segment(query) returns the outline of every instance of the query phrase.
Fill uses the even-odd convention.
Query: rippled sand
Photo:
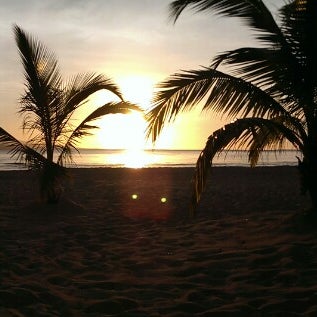
[[[0,172],[0,259],[1,263],[0,288],[0,316],[236,316],[317,316],[317,240],[316,219],[304,217],[304,212],[309,206],[308,197],[300,196],[297,171],[295,167],[243,168],[224,167],[215,169],[207,191],[195,217],[189,217],[190,183],[193,171],[189,168],[172,169],[166,168],[133,170],[127,169],[76,169],[71,171],[71,176],[65,189],[65,197],[57,207],[48,207],[38,203],[36,179],[34,175],[25,171]]]

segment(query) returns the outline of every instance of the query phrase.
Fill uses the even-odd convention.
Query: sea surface
[[[98,149],[81,149],[79,154],[76,153],[73,158],[76,163],[67,167],[89,168],[98,167],[129,167],[133,168],[152,167],[194,167],[200,152],[199,150],[120,150]],[[298,165],[296,156],[301,157],[299,152],[292,150],[287,150],[277,154],[273,151],[265,151],[258,162],[258,166]],[[247,152],[243,151],[225,151],[218,155],[214,158],[213,163],[216,166],[249,166]],[[14,170],[25,169],[24,165],[18,162],[13,158],[4,150],[0,150],[0,170]]]

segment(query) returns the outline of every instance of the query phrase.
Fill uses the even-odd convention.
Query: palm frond
[[[303,129],[298,119],[293,117],[286,116],[281,116],[270,119],[271,124],[265,124],[256,128],[252,128],[252,136],[251,140],[248,145],[249,157],[250,166],[254,167],[258,162],[261,153],[265,150],[278,151],[282,151],[286,145],[292,144],[296,150],[303,151],[304,148],[303,141],[306,137],[306,133]]]
[[[68,138],[61,151],[58,158],[58,164],[64,165],[67,161],[72,162],[72,150],[78,151],[77,146],[80,139],[85,136],[90,135],[90,130],[98,128],[97,126],[89,124],[105,115],[112,114],[126,114],[135,111],[142,112],[141,108],[134,104],[123,101],[119,102],[114,102],[108,103],[98,108],[90,114],[76,127]]]
[[[301,95],[303,87],[302,75],[303,71],[299,64],[294,61],[294,56],[289,56],[289,54],[282,49],[253,48],[246,47],[222,53],[214,58],[212,66],[216,67],[219,65],[230,65],[230,74],[251,83],[268,94],[286,105],[288,110],[292,113],[292,103],[288,103],[287,100],[294,100],[298,101]]]
[[[317,41],[315,35],[317,28],[317,11],[316,4],[314,0],[306,0],[304,1],[292,1],[285,5],[280,9],[280,15],[282,23],[281,27],[288,41],[291,45],[293,49],[294,54],[300,59],[304,57],[314,58],[315,56]],[[306,62],[304,58],[302,62]]]
[[[22,143],[5,130],[0,127],[0,143],[7,147],[9,153],[11,157],[15,157],[18,161],[24,163],[28,167],[32,169],[40,168],[42,166],[46,163],[47,159],[42,155],[27,145]]]
[[[170,17],[176,22],[182,12],[187,8],[193,9],[195,12],[207,11],[227,17],[236,17],[240,18],[252,29],[258,32],[257,38],[262,41],[270,44],[284,41],[283,37],[277,24],[271,13],[261,0],[243,0],[239,1],[235,0],[176,0],[171,3],[169,7],[170,9]]]
[[[2,144],[9,149],[9,153],[13,156],[19,156],[21,152],[23,154],[25,150],[25,145],[15,138],[9,133],[7,131],[0,127],[0,143]]]
[[[305,97],[304,102],[312,108],[316,108],[317,94],[315,87],[317,86],[316,71],[317,73],[317,40],[316,36],[317,28],[317,9],[316,2],[312,0],[306,0],[304,1],[293,1],[286,5],[280,10],[281,14],[282,23],[281,27],[292,49],[293,53],[301,67],[302,71],[299,75],[303,81],[302,90]]]
[[[40,116],[43,116],[45,111],[48,111],[48,100],[50,100],[49,96],[52,92],[52,89],[59,87],[61,80],[61,76],[59,71],[57,59],[54,54],[47,49],[43,44],[26,33],[19,27],[16,24],[14,27],[15,37],[21,59],[24,69],[24,73],[26,81],[26,93],[24,97],[22,97],[22,102],[26,103],[25,108],[22,103],[21,112],[26,111],[31,111]],[[30,107],[31,104],[34,107]]]
[[[85,104],[85,100],[91,95],[96,92],[102,90],[106,90],[113,93],[115,95],[120,99],[123,100],[122,94],[119,89],[112,81],[112,80],[100,74],[90,73],[80,74],[74,77],[67,83],[63,89],[63,95],[64,99],[62,104],[59,109],[58,113],[56,113],[55,126],[55,141],[63,131],[67,125],[74,111]]]
[[[142,112],[141,108],[135,104],[125,101],[121,101],[119,102],[113,102],[107,103],[104,105],[98,108],[94,111],[84,120],[86,123],[98,119],[103,116],[109,114],[127,114],[132,112],[130,111],[133,111]]]
[[[286,115],[287,111],[272,97],[257,87],[242,79],[234,77],[219,71],[212,68],[205,68],[200,70],[187,71],[175,74],[158,86],[161,90],[156,93],[153,101],[153,105],[149,110],[146,115],[148,122],[147,136],[152,135],[152,140],[155,141],[162,129],[165,123],[173,120],[181,112],[190,110],[203,101],[202,109],[206,111],[212,110],[223,114],[227,114],[229,118],[234,118],[238,115],[246,116],[250,115],[255,116],[267,116]]]
[[[47,157],[53,157],[53,146],[52,142],[53,138],[54,130],[52,119],[57,108],[56,104],[57,96],[60,96],[60,92],[61,76],[58,68],[58,64],[54,54],[49,51],[43,44],[26,33],[16,25],[14,27],[15,37],[18,48],[24,69],[26,82],[25,86],[26,90],[24,95],[21,99],[21,104],[20,113],[27,114],[31,112],[34,119],[29,119],[40,123],[35,126],[41,133],[42,142],[46,144]]]
[[[79,74],[70,79],[64,88],[65,96],[65,103],[68,108],[72,109],[82,103],[81,102],[87,98],[92,94],[98,91],[103,89],[113,93],[115,95],[123,102],[122,92],[121,94],[119,87],[110,79],[101,74],[89,73]]]
[[[210,135],[204,148],[200,154],[196,164],[194,179],[194,186],[192,204],[193,208],[195,208],[200,200],[202,194],[205,188],[208,174],[211,167],[214,156],[222,151],[226,148],[229,149],[234,146],[245,149],[249,151],[249,159],[252,166],[256,164],[260,153],[269,145],[277,142],[281,145],[284,140],[288,140],[292,145],[299,149],[303,147],[302,142],[297,133],[293,130],[285,125],[285,120],[290,124],[288,117],[282,118],[271,119],[255,118],[245,118],[236,120],[236,121],[226,125],[221,129],[217,130],[211,135]]]

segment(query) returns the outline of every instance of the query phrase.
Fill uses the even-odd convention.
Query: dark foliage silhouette
[[[90,134],[92,129],[98,128],[90,123],[107,114],[127,113],[140,110],[137,106],[123,100],[120,90],[111,80],[100,74],[88,73],[75,76],[66,81],[62,80],[57,61],[53,53],[48,50],[43,44],[23,31],[20,27],[15,25],[14,30],[16,42],[24,69],[25,85],[25,90],[20,100],[20,108],[19,112],[23,117],[23,128],[29,137],[28,142],[22,142],[0,127],[0,142],[8,147],[11,155],[26,164],[29,168],[40,170],[40,189],[43,199],[48,203],[55,203],[59,201],[61,193],[61,181],[66,172],[65,164],[72,161],[72,154],[77,150],[78,142],[81,138]],[[77,125],[75,125],[74,114],[79,108],[86,104],[87,98],[92,94],[103,89],[112,92],[119,101],[108,103],[96,109]]]
[[[302,153],[302,158],[298,158],[298,164],[301,177],[303,192],[309,191],[314,211],[317,206],[317,34],[317,8],[315,0],[295,0],[286,2],[280,10],[276,20],[262,0],[177,0],[170,4],[171,17],[175,23],[185,8],[197,11],[206,11],[226,17],[240,18],[253,32],[260,45],[256,47],[244,47],[222,53],[215,57],[210,66],[197,70],[183,71],[173,75],[160,85],[152,106],[147,115],[149,123],[148,134],[155,141],[166,122],[170,122],[180,113],[201,105],[203,110],[217,112],[227,117],[231,122],[210,135],[197,161],[195,176],[195,185],[193,197],[193,207],[198,203],[206,183],[206,178],[214,156],[225,149],[235,148],[248,150],[250,165],[255,166],[262,151],[268,149],[279,151],[290,145]],[[220,66],[226,66],[226,72],[219,70]]]

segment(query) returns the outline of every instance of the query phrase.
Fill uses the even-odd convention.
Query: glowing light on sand
[[[167,198],[166,197],[162,197],[161,200],[162,203],[166,203],[167,202]]]
[[[137,194],[133,194],[132,193],[131,198],[134,200],[138,199],[138,195]]]

